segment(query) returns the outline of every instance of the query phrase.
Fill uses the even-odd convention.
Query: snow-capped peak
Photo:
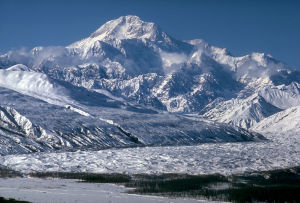
[[[157,26],[152,22],[145,22],[141,20],[138,16],[129,15],[127,16],[122,16],[116,19],[109,21],[103,25],[93,33],[89,37],[78,42],[73,43],[68,47],[76,47],[81,46],[85,44],[98,41],[109,42],[117,40],[130,39],[147,39],[151,41],[169,41],[171,40],[167,34],[165,33]]]
[[[141,39],[146,38],[152,40],[157,40],[157,37],[161,34],[159,29],[154,23],[150,22],[146,22],[142,21],[138,16],[127,15],[129,16],[122,16],[117,19],[109,21],[102,26],[93,33],[90,37],[91,38],[96,38],[99,40],[105,41],[113,39],[130,39],[137,38]]]

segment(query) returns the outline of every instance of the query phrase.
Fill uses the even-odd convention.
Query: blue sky
[[[37,0],[0,0],[0,53],[4,53],[9,50],[24,47],[32,48],[36,46],[59,45],[67,45],[88,36],[105,22],[123,15],[137,15],[146,21],[152,21],[159,25],[165,32],[178,39],[191,39],[200,38],[215,46],[227,48],[234,55],[238,56],[253,52],[264,52],[269,54],[293,67],[300,68],[300,0],[294,0],[148,0],[110,0],[106,1],[86,0],[79,1],[75,0],[53,0],[49,1]]]

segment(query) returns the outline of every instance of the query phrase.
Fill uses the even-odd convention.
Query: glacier
[[[1,156],[0,160],[0,164],[24,173],[41,172],[76,172],[99,173],[151,174],[174,173],[195,174],[199,175],[212,174],[220,174],[227,175],[286,168],[299,166],[300,162],[300,145],[299,116],[299,109],[292,108],[284,113],[278,113],[274,115],[277,121],[276,128],[270,127],[268,131],[263,130],[269,123],[268,119],[264,121],[264,125],[257,127],[256,131],[263,132],[269,141],[261,142],[204,143],[196,146],[172,146],[140,147],[121,149],[110,149],[95,151],[85,151],[79,150],[75,152],[47,153],[37,153]],[[293,119],[298,116],[298,120],[294,120],[291,128],[297,125],[297,132],[292,130],[282,131],[283,126],[288,127],[287,122],[291,120],[286,115],[291,113]]]

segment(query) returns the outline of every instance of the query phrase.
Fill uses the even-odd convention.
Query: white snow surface
[[[160,31],[158,27],[152,22],[145,22],[141,20],[138,16],[129,15],[127,16],[122,16],[117,19],[109,21],[102,26],[98,29],[89,37],[73,44],[69,46],[71,48],[81,46],[87,46],[87,44],[92,44],[98,41],[110,42],[114,40],[133,39],[149,39],[153,41],[159,39],[161,37],[170,40],[165,33]]]
[[[127,173],[131,174],[140,173],[178,173],[201,174],[211,174],[218,173],[227,175],[248,172],[285,168],[299,166],[300,162],[300,106],[296,107],[292,107],[282,112],[277,113],[272,116],[261,121],[251,129],[264,134],[269,140],[264,142],[232,143],[216,143],[204,144],[191,146],[142,147],[121,149],[111,149],[96,151],[82,151],[59,153],[37,153],[16,155],[18,154],[3,156],[0,159],[0,164],[25,173],[40,171],[91,172],[96,173]]]
[[[62,153],[38,153],[23,155],[10,155],[1,157],[0,164],[25,173],[40,171],[53,171],[107,173],[127,173],[131,174],[140,173],[178,173],[201,174],[212,174],[216,173],[225,174],[232,174],[255,171],[267,170],[285,168],[297,166],[300,164],[300,131],[289,133],[274,133],[266,134],[270,141],[266,142],[246,143],[230,143],[204,144],[193,146],[146,147],[142,148],[113,149],[96,151],[82,151]]]
[[[67,90],[60,86],[53,83],[49,77],[46,74],[34,72],[30,72],[25,69],[25,70],[18,68],[15,67],[24,67],[19,64],[8,69],[4,70],[0,70],[0,86],[19,92],[23,94],[39,98],[53,104],[61,104],[67,95]]]
[[[13,198],[18,200],[29,201],[33,203],[72,203],[76,202],[93,203],[97,202],[106,203],[171,203],[169,202],[178,203],[186,203],[209,202],[213,201],[201,200],[197,200],[178,198],[172,198],[153,196],[149,196],[130,194],[124,192],[128,189],[122,186],[111,184],[102,184],[77,182],[77,180],[55,179],[22,178],[12,178],[6,179],[0,178],[0,196],[6,198],[6,199]]]
[[[11,66],[11,67],[6,69],[6,70],[15,71],[30,71],[30,69],[26,66],[22,64],[17,64],[13,66]]]
[[[281,132],[282,134],[286,133],[291,134],[298,134],[300,131],[300,106],[295,106],[297,107],[292,107],[287,109],[284,111],[279,112],[259,122],[258,124],[250,129],[259,132],[276,133]]]

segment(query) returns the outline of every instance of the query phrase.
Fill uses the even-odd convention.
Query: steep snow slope
[[[287,108],[300,105],[300,83],[294,82],[293,82],[289,85],[282,85],[275,87],[263,89],[264,90],[259,91],[259,95],[260,95],[265,98],[266,101],[275,106],[282,109],[287,109]]]
[[[5,70],[14,71],[30,71],[30,69],[26,66],[22,64],[17,64],[15,65],[10,67]]]
[[[248,129],[249,128],[263,119],[282,110],[266,102],[264,98],[254,93],[253,95],[245,99],[233,99],[226,101],[218,103],[214,106],[213,106],[211,110],[207,111],[204,115],[204,117],[222,122],[227,123],[238,126]],[[206,108],[211,108],[210,106]]]
[[[282,85],[275,86],[273,82],[268,78],[266,79],[259,79],[254,82],[249,83],[248,85],[239,92],[237,98],[235,98],[228,100],[215,101],[208,105],[201,111],[204,117],[221,122],[233,124],[247,129],[251,127],[262,120],[278,112],[288,108],[300,105],[300,97],[299,88],[300,83],[294,82],[288,85]]]
[[[279,132],[283,134],[287,134],[285,133],[292,134],[292,133],[296,134],[300,132],[300,106],[295,106],[297,107],[292,107],[285,110],[277,113],[269,117],[264,119],[252,127],[251,130],[258,131],[256,132],[271,133],[277,133]]]
[[[142,40],[144,43],[148,40],[154,42],[164,45],[166,45],[174,43],[170,37],[157,26],[151,22],[146,22],[142,21],[138,16],[132,16],[123,16],[117,19],[109,21],[102,26],[93,33],[89,37],[82,40],[74,43],[69,46],[71,48],[78,48],[83,49],[84,56],[87,56],[88,53],[91,52],[91,48],[95,48],[95,43],[105,42],[120,50],[122,53],[122,47],[120,47],[122,40],[126,41],[127,40],[135,39]]]
[[[15,66],[12,67],[5,70],[0,70],[0,87],[4,87],[18,92],[27,95],[40,99],[49,103],[57,105],[66,107],[75,111],[85,113],[76,108],[77,106],[81,109],[85,106],[90,107],[97,106],[104,107],[117,108],[128,109],[132,111],[141,112],[151,112],[155,113],[155,111],[139,106],[132,106],[131,104],[117,100],[113,98],[98,92],[88,90],[84,88],[78,87],[68,83],[51,78],[45,74],[40,73],[32,71],[24,71],[14,70]]]
[[[24,65],[16,65],[5,70],[0,70],[0,86],[14,90],[24,94],[35,96],[43,99],[52,103],[60,103],[62,99],[66,96],[67,92],[66,90],[59,86],[54,84],[51,80],[47,75],[41,73],[24,71],[22,70],[26,69]]]

